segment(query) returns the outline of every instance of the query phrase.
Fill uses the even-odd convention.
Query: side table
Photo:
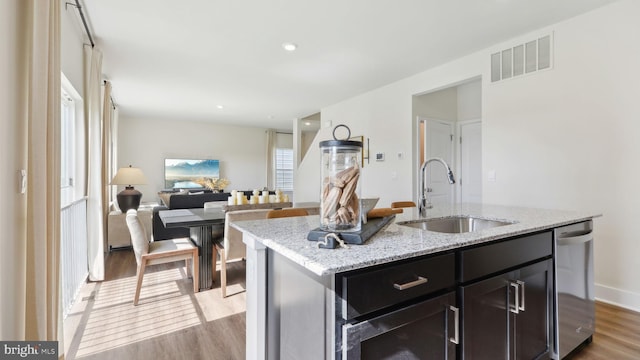
[[[108,216],[107,233],[109,251],[116,249],[131,247],[131,239],[129,230],[126,223],[126,216],[127,215],[118,210],[110,212]],[[138,209],[138,215],[145,229],[147,235],[149,238],[152,230],[152,211],[147,209]]]

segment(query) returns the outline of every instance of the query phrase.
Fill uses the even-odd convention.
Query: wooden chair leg
[[[227,280],[226,267],[226,256],[225,249],[220,249],[220,253],[221,275],[221,287],[222,297],[224,298],[227,296],[226,291]]]
[[[212,248],[212,262],[211,260],[212,266],[212,280],[215,284],[217,272],[217,264],[216,266],[217,260],[218,246],[216,243]]]
[[[191,263],[191,259],[185,259],[185,263],[186,273],[188,278],[192,278],[192,272]]]
[[[199,265],[198,250],[196,247],[193,252],[193,259],[191,262],[193,266],[192,274],[193,274],[194,293],[199,292]]]
[[[137,276],[137,282],[134,300],[134,305],[137,305],[138,303],[141,290],[141,287],[143,280],[144,273],[146,265],[146,259],[142,258],[144,259],[141,259],[141,263],[138,267]]]

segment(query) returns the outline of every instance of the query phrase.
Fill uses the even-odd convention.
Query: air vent
[[[496,82],[541,70],[551,68],[551,56],[552,52],[551,45],[551,34],[523,44],[522,44],[491,54],[491,82]]]

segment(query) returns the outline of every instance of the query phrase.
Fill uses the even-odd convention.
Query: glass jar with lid
[[[321,157],[321,175],[320,228],[325,231],[337,232],[348,231],[361,231],[361,216],[360,191],[362,142],[349,140],[350,136],[350,129],[345,125],[339,125],[334,128],[333,133],[334,140],[320,141]],[[336,130],[342,127],[346,128],[348,132],[346,140],[337,140],[336,135]]]

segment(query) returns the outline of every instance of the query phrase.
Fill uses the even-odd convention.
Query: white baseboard
[[[595,296],[597,300],[625,308],[633,311],[640,312],[640,294],[633,292],[619,289],[599,284],[595,284]]]

